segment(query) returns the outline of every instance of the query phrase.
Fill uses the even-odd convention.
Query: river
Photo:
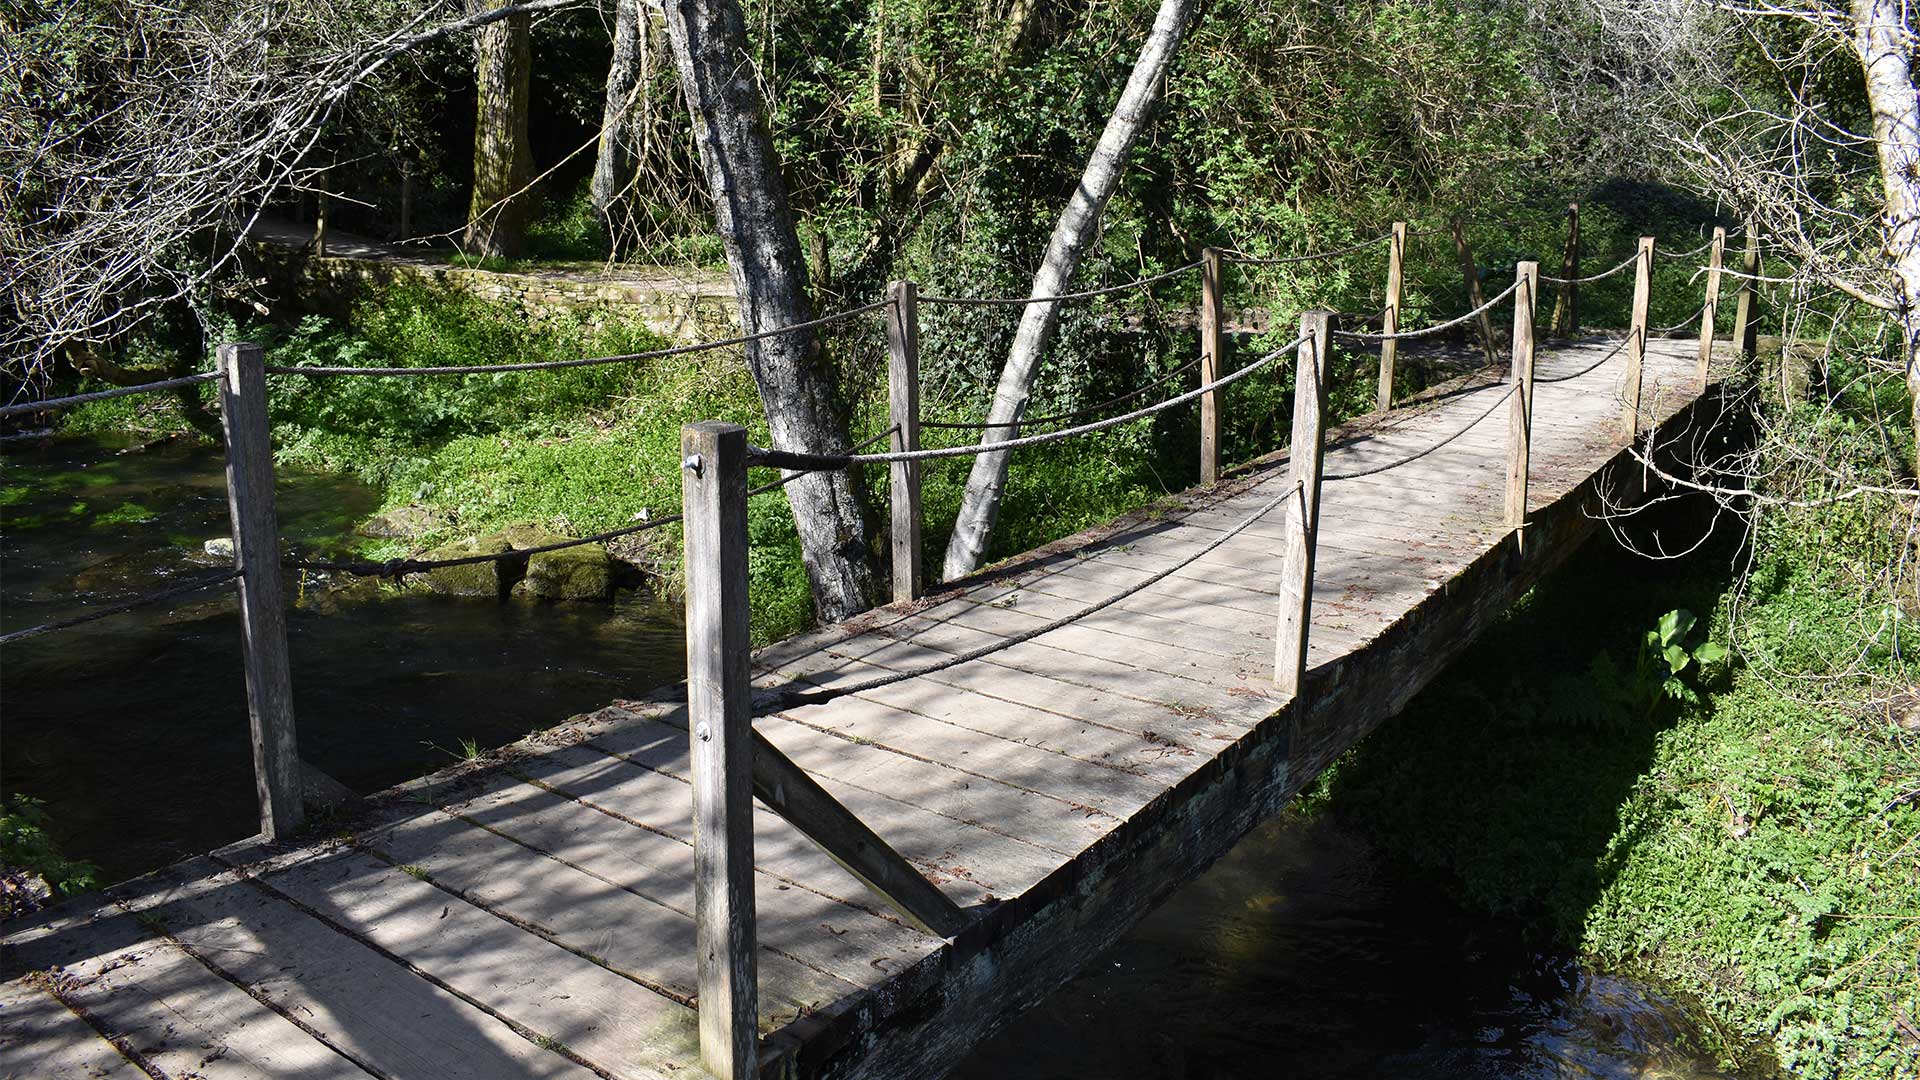
[[[1072,1077],[1708,1077],[1724,1075],[1691,1053],[1686,1014],[1646,986],[1525,947],[1510,926],[1462,912],[1432,886],[1397,871],[1360,833],[1329,816],[1286,815],[1254,832],[1214,868],[1178,892],[1081,975],[971,1054],[955,1074],[968,1080],[1049,1080]],[[0,789],[45,800],[61,847],[118,880],[251,834],[255,813],[233,601],[212,592],[8,645],[0,659]],[[506,604],[409,594],[340,601],[290,580],[289,638],[300,745],[309,761],[359,791],[372,791],[439,767],[473,746],[493,747],[586,709],[678,679],[684,667],[683,625],[675,606],[627,591],[613,605]],[[204,540],[228,534],[219,456],[205,447],[173,442],[136,451],[110,440],[68,439],[7,450],[0,480],[0,630],[12,631],[207,573]],[[378,499],[352,480],[281,470],[278,494],[283,537],[310,549],[340,548]]]

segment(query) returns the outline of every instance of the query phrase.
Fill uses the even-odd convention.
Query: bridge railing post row
[[[1504,525],[1512,529],[1521,530],[1526,523],[1530,456],[1530,425],[1534,384],[1535,324],[1540,273],[1538,261],[1524,261],[1517,264],[1512,341],[1511,393],[1508,470],[1505,503]]]
[[[1274,678],[1277,690],[1296,696],[1303,685],[1306,668],[1324,446],[1326,388],[1325,379],[1332,340],[1333,316],[1329,311],[1315,311],[1302,314],[1299,333],[1304,339],[1298,348],[1292,431],[1289,452],[1289,483],[1295,492],[1281,567]]]
[[[1629,442],[1636,438],[1640,427],[1643,366],[1647,342],[1650,283],[1655,241],[1654,237],[1640,237],[1638,243],[1635,264],[1635,281],[1631,312],[1622,395],[1623,401],[1623,429]]]
[[[1469,310],[1482,308],[1484,300],[1476,261],[1466,235],[1463,220],[1455,216],[1449,224],[1460,262],[1463,278],[1468,294],[1468,304]],[[1485,360],[1490,364],[1496,361],[1490,313],[1482,311],[1476,318]]]
[[[1737,296],[1733,341],[1743,360],[1752,361],[1757,353],[1758,283],[1761,262],[1756,227],[1750,219],[1745,226],[1745,246],[1741,261],[1742,278]]]
[[[745,1080],[757,1074],[757,927],[755,922],[749,612],[747,562],[746,430],[738,425],[707,421],[686,425],[682,431],[683,501],[686,587],[687,695],[693,810],[698,1026],[701,1062],[718,1080]]]
[[[1581,242],[1579,224],[1579,203],[1568,204],[1567,214],[1568,222],[1567,241],[1560,276],[1567,282],[1559,287],[1549,333],[1555,337],[1572,337],[1579,333],[1579,284],[1581,257]]]
[[[304,816],[302,776],[292,698],[274,494],[274,476],[262,348],[252,344],[223,344],[217,348],[222,421],[226,445],[225,475],[234,552],[248,714],[262,835],[270,839],[287,839],[301,826]]]
[[[919,383],[919,326],[917,284],[903,280],[891,283],[888,294],[887,331],[889,358],[889,415],[893,433],[891,444],[894,453],[920,450]],[[890,546],[892,570],[892,599],[897,603],[916,600],[924,593],[920,462],[911,460],[890,462]]]
[[[1208,386],[1217,381],[1222,373],[1224,354],[1224,326],[1225,316],[1221,258],[1218,250],[1210,247],[1201,251],[1201,297],[1198,323],[1200,340],[1200,383]],[[1220,478],[1221,426],[1220,391],[1211,389],[1200,397],[1199,470],[1201,484],[1213,484]]]
[[[1702,312],[1696,375],[1699,388],[1705,390],[1709,379],[1716,325],[1716,319],[1720,293],[1726,235],[1725,227],[1715,227],[1712,236]]]
[[[1386,301],[1382,328],[1383,338],[1380,345],[1377,411],[1386,412],[1392,408],[1398,341],[1397,337],[1404,287],[1404,259],[1408,227],[1405,221],[1395,221],[1391,230],[1386,288]]]

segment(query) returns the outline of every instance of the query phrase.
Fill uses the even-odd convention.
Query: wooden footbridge
[[[650,701],[617,702],[491,755],[372,798],[350,833],[303,841],[290,709],[272,651],[278,550],[240,500],[261,501],[245,424],[263,415],[258,352],[229,347],[221,374],[233,455],[236,537],[263,808],[263,837],[168,868],[9,929],[0,999],[0,1077],[392,1078],[930,1076],[1055,987],[1393,712],[1595,528],[1603,503],[1632,499],[1641,473],[1631,455],[1686,422],[1709,387],[1720,250],[1715,242],[1699,340],[1658,339],[1645,326],[1650,240],[1634,256],[1640,283],[1630,332],[1533,345],[1536,263],[1484,308],[1515,300],[1513,363],[1458,379],[1330,432],[1322,425],[1320,376],[1338,324],[1310,313],[1296,342],[1258,362],[1300,365],[1293,443],[1198,488],[921,596],[912,546],[896,549],[903,597],[885,608],[750,654],[746,651],[745,470],[750,461],[806,469],[884,463],[894,470],[895,537],[915,536],[917,443],[910,393],[885,454],[828,458],[750,449],[740,428],[694,424],[685,434],[689,687]],[[912,290],[892,301],[896,373],[913,374]],[[1222,375],[1216,319],[1198,395],[1216,425]],[[1392,403],[1392,343],[1383,348],[1383,398]]]

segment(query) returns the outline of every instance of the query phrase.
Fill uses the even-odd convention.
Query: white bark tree
[[[1124,170],[1128,156],[1160,94],[1166,73],[1192,15],[1195,0],[1163,0],[1114,110],[1053,233],[1028,295],[1045,296],[1066,291]],[[1027,304],[995,390],[982,445],[1016,437],[1041,360],[1060,322],[1057,303]],[[1008,451],[978,454],[970,472],[958,518],[945,555],[944,577],[950,581],[976,570],[984,557],[1002,502],[1010,460]]]

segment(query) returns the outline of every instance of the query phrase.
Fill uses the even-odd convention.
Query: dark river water
[[[1185,887],[1075,980],[961,1063],[955,1075],[973,1080],[1134,1077],[1719,1077],[1685,1049],[1691,1028],[1680,1010],[1645,987],[1527,949],[1505,925],[1462,914],[1430,885],[1405,876],[1335,818],[1287,816],[1256,831],[1202,878]],[[250,835],[256,822],[235,616],[230,596],[216,590],[0,648],[0,789],[44,799],[66,854],[98,863],[111,881]],[[373,791],[448,763],[467,739],[484,748],[681,677],[685,662],[678,608],[628,591],[613,605],[546,605],[370,593],[343,600],[294,580],[288,634],[302,756],[359,791]],[[209,572],[203,541],[228,534],[218,454],[176,443],[127,454],[105,440],[66,440],[6,451],[0,481],[0,632],[38,624]],[[282,472],[278,494],[283,537],[308,549],[343,545],[377,499],[352,481]]]

